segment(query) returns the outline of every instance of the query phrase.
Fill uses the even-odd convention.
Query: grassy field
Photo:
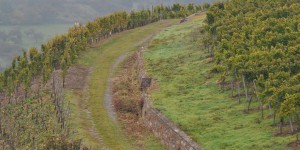
[[[236,100],[230,97],[231,91],[227,90],[223,91],[217,84],[218,75],[212,75],[209,78],[209,71],[212,67],[211,58],[207,57],[207,52],[198,46],[193,40],[195,34],[203,23],[203,16],[198,16],[189,22],[171,27],[160,33],[154,38],[145,54],[145,62],[148,73],[156,80],[156,87],[151,95],[154,102],[155,107],[160,110],[169,118],[173,121],[205,149],[209,150],[220,149],[240,149],[244,150],[251,149],[289,149],[285,146],[290,142],[295,140],[294,136],[287,135],[283,137],[272,135],[277,132],[277,127],[272,126],[272,118],[261,120],[259,112],[243,113],[246,107],[246,103],[238,104]],[[257,108],[258,104],[253,102],[252,108]],[[264,113],[269,115],[269,110]]]
[[[173,24],[178,22],[178,20],[168,20],[159,22],[143,27],[132,30],[127,31],[114,36],[108,40],[104,41],[101,45],[95,48],[91,48],[86,50],[81,56],[78,60],[78,64],[81,65],[92,68],[88,83],[89,88],[87,92],[82,98],[90,97],[84,107],[88,110],[96,129],[100,135],[102,141],[99,141],[90,135],[89,127],[91,124],[88,117],[80,115],[81,111],[82,111],[80,107],[78,107],[82,99],[74,97],[74,93],[70,92],[67,94],[68,98],[72,100],[74,118],[74,122],[78,122],[74,125],[79,129],[79,134],[84,140],[86,144],[98,149],[104,145],[105,145],[111,149],[129,150],[136,149],[131,146],[135,144],[126,138],[123,131],[121,130],[120,126],[111,121],[104,107],[104,95],[106,88],[107,80],[109,76],[110,69],[112,65],[119,56],[126,53],[130,53],[138,49],[136,48],[140,45],[136,45],[145,38],[165,27]],[[149,144],[154,141],[151,139],[149,139]],[[77,113],[78,117],[75,117]]]

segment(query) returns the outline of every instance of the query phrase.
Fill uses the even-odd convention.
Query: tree
[[[0,73],[0,92],[1,94],[4,90],[4,74],[2,73]],[[0,101],[0,103],[1,103],[1,102]],[[0,107],[1,107],[1,106],[0,105]]]
[[[193,3],[189,3],[191,4],[188,4],[187,9],[190,13],[194,13],[195,11],[195,5]]]
[[[298,76],[300,69],[299,65],[300,61],[299,52],[299,37],[298,22],[296,23],[300,15],[299,9],[294,9],[300,5],[296,0],[289,1],[289,4],[282,7],[283,1],[259,1],[235,0],[229,2],[217,2],[212,5],[207,13],[205,31],[206,29],[206,36],[203,40],[203,45],[213,54],[215,66],[212,70],[217,70],[216,72],[220,74],[222,81],[234,77],[237,84],[238,95],[241,95],[239,86],[241,80],[243,82],[246,99],[250,98],[251,93],[250,89],[252,88],[262,109],[262,117],[263,115],[263,105],[267,104],[273,115],[275,124],[278,117],[280,121],[279,125],[281,129],[285,120],[289,120],[292,133],[293,131],[293,120],[295,115],[298,116],[299,100],[294,98],[299,96],[299,80]],[[208,5],[203,5],[203,9],[208,8]],[[251,101],[247,101],[249,107]],[[225,67],[228,69],[223,69]]]
[[[210,4],[208,3],[204,3],[202,7],[204,10],[208,10],[210,8]]]

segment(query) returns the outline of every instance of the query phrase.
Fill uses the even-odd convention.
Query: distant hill
[[[201,4],[205,2],[210,3],[215,0],[147,0],[143,1],[139,0],[0,0],[0,25],[28,25],[62,23],[72,23],[75,21],[79,21],[83,22],[94,19],[95,17],[104,15],[115,11],[122,10],[127,10],[127,11],[135,9],[148,8],[153,5],[157,5],[162,4],[169,5],[173,3],[194,3]]]

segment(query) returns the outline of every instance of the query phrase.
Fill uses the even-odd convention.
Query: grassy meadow
[[[254,111],[247,113],[243,112],[247,108],[247,104],[243,98],[242,104],[238,104],[237,100],[231,97],[231,90],[221,90],[217,83],[218,75],[209,73],[212,67],[211,58],[209,58],[206,50],[200,46],[200,43],[195,42],[195,37],[200,35],[199,29],[203,24],[204,16],[196,16],[189,22],[171,27],[159,33],[153,40],[144,55],[146,68],[149,75],[155,79],[155,84],[151,94],[155,107],[161,111],[204,148],[208,150],[229,149],[240,149],[244,150],[257,149],[268,149],[272,150],[277,149],[289,149],[285,146],[296,139],[295,136],[288,135],[282,136],[274,136],[277,132],[277,127],[272,126],[273,122],[272,117],[261,120],[261,111]],[[251,104],[251,108],[257,108],[259,104],[255,102]],[[270,115],[269,111],[265,109],[265,115]]]

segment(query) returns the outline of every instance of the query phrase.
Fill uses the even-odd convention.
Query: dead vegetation
[[[140,115],[141,107],[141,92],[139,88],[138,73],[137,74],[136,56],[134,55],[128,59],[124,65],[124,67],[121,71],[119,75],[120,76],[115,77],[114,81],[113,82],[113,100],[116,111],[120,113],[130,113],[136,115],[134,116],[138,116]]]
[[[146,141],[151,135],[150,131],[144,126],[140,119],[141,113],[142,104],[141,97],[140,84],[138,80],[137,61],[137,54],[132,55],[124,64],[118,74],[113,81],[113,101],[117,114],[118,120],[124,124],[124,128],[129,138],[133,140],[137,148],[141,150],[147,149],[146,146]]]

